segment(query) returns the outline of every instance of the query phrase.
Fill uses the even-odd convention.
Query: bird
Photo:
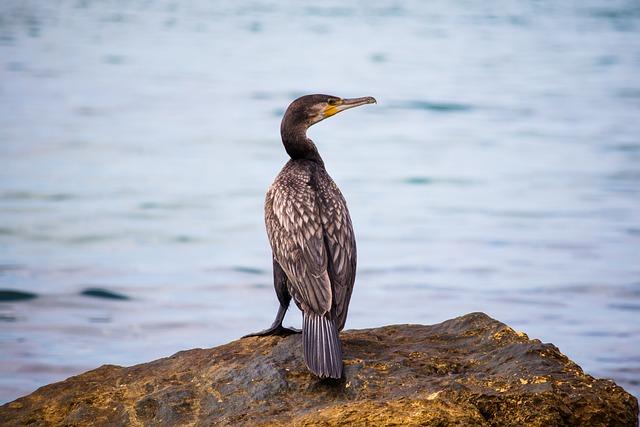
[[[304,362],[308,369],[319,378],[341,378],[343,370],[342,348],[338,333],[344,328],[356,274],[357,256],[355,235],[345,199],[328,172],[315,144],[306,134],[309,127],[344,110],[377,102],[373,97],[345,98],[321,94],[300,96],[290,104],[284,114],[280,129],[282,143],[290,158],[266,192],[264,211],[267,234],[272,251],[274,288],[280,304],[275,320],[269,328],[246,336],[287,335],[302,332]],[[282,322],[292,298],[302,313],[302,330],[283,327]]]

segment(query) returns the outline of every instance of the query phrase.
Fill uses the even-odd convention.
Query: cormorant
[[[328,95],[314,94],[300,97],[290,104],[281,123],[281,136],[285,149],[291,158],[286,164],[267,191],[265,203],[265,223],[273,255],[273,273],[275,290],[280,304],[275,320],[269,329],[246,336],[285,335],[299,331],[282,327],[282,322],[292,297],[303,314],[303,327],[302,331],[304,360],[310,371],[321,378],[342,378],[342,352],[338,334],[344,327],[356,272],[356,244],[349,212],[344,197],[326,170],[322,159],[315,145],[306,135],[308,127],[346,109],[377,102],[373,97],[346,99]]]

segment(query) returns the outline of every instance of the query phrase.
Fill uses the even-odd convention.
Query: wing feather
[[[328,261],[323,236],[323,229],[311,167],[303,163],[290,163],[280,173],[268,191],[265,204],[265,217],[267,232],[274,256],[290,280],[292,297],[304,308],[322,316],[331,309],[332,301],[331,283],[327,269]]]
[[[324,230],[324,238],[329,258],[328,270],[332,286],[335,318],[338,330],[342,330],[344,326],[355,279],[357,256],[355,237],[348,209],[345,200],[337,186],[327,173],[320,175],[318,187],[322,222]]]
[[[355,238],[347,205],[339,189],[324,169],[307,162],[292,161],[285,166],[268,191],[265,204],[265,217],[268,235],[274,256],[289,278],[290,293],[303,310],[310,310],[319,315],[329,312],[335,320],[339,331],[344,327],[349,303],[355,279],[357,256]]]

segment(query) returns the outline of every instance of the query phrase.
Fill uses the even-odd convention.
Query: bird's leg
[[[257,336],[271,336],[269,335],[285,336],[301,332],[300,330],[292,328],[287,328],[282,326],[282,322],[284,318],[286,311],[288,307],[280,305],[276,318],[271,326],[267,329],[258,332],[247,334],[242,338]]]
[[[282,326],[282,322],[291,300],[291,296],[288,291],[287,286],[287,276],[274,258],[273,263],[274,286],[280,305],[276,317],[273,323],[269,328],[259,332],[249,334],[244,336],[244,337],[277,335],[280,336],[285,336],[301,332],[301,330],[293,328],[287,328]]]

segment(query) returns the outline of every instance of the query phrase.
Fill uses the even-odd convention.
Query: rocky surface
[[[481,313],[473,313],[432,326],[404,325],[343,332],[345,375],[344,380],[319,380],[308,372],[302,362],[301,336],[253,338],[242,339],[216,348],[184,351],[167,358],[127,368],[108,365],[42,388],[32,394],[0,407],[1,425],[388,425],[464,425],[547,426],[564,425],[597,426],[638,426],[638,404],[636,399],[610,380],[594,379],[552,345],[534,340]]]

